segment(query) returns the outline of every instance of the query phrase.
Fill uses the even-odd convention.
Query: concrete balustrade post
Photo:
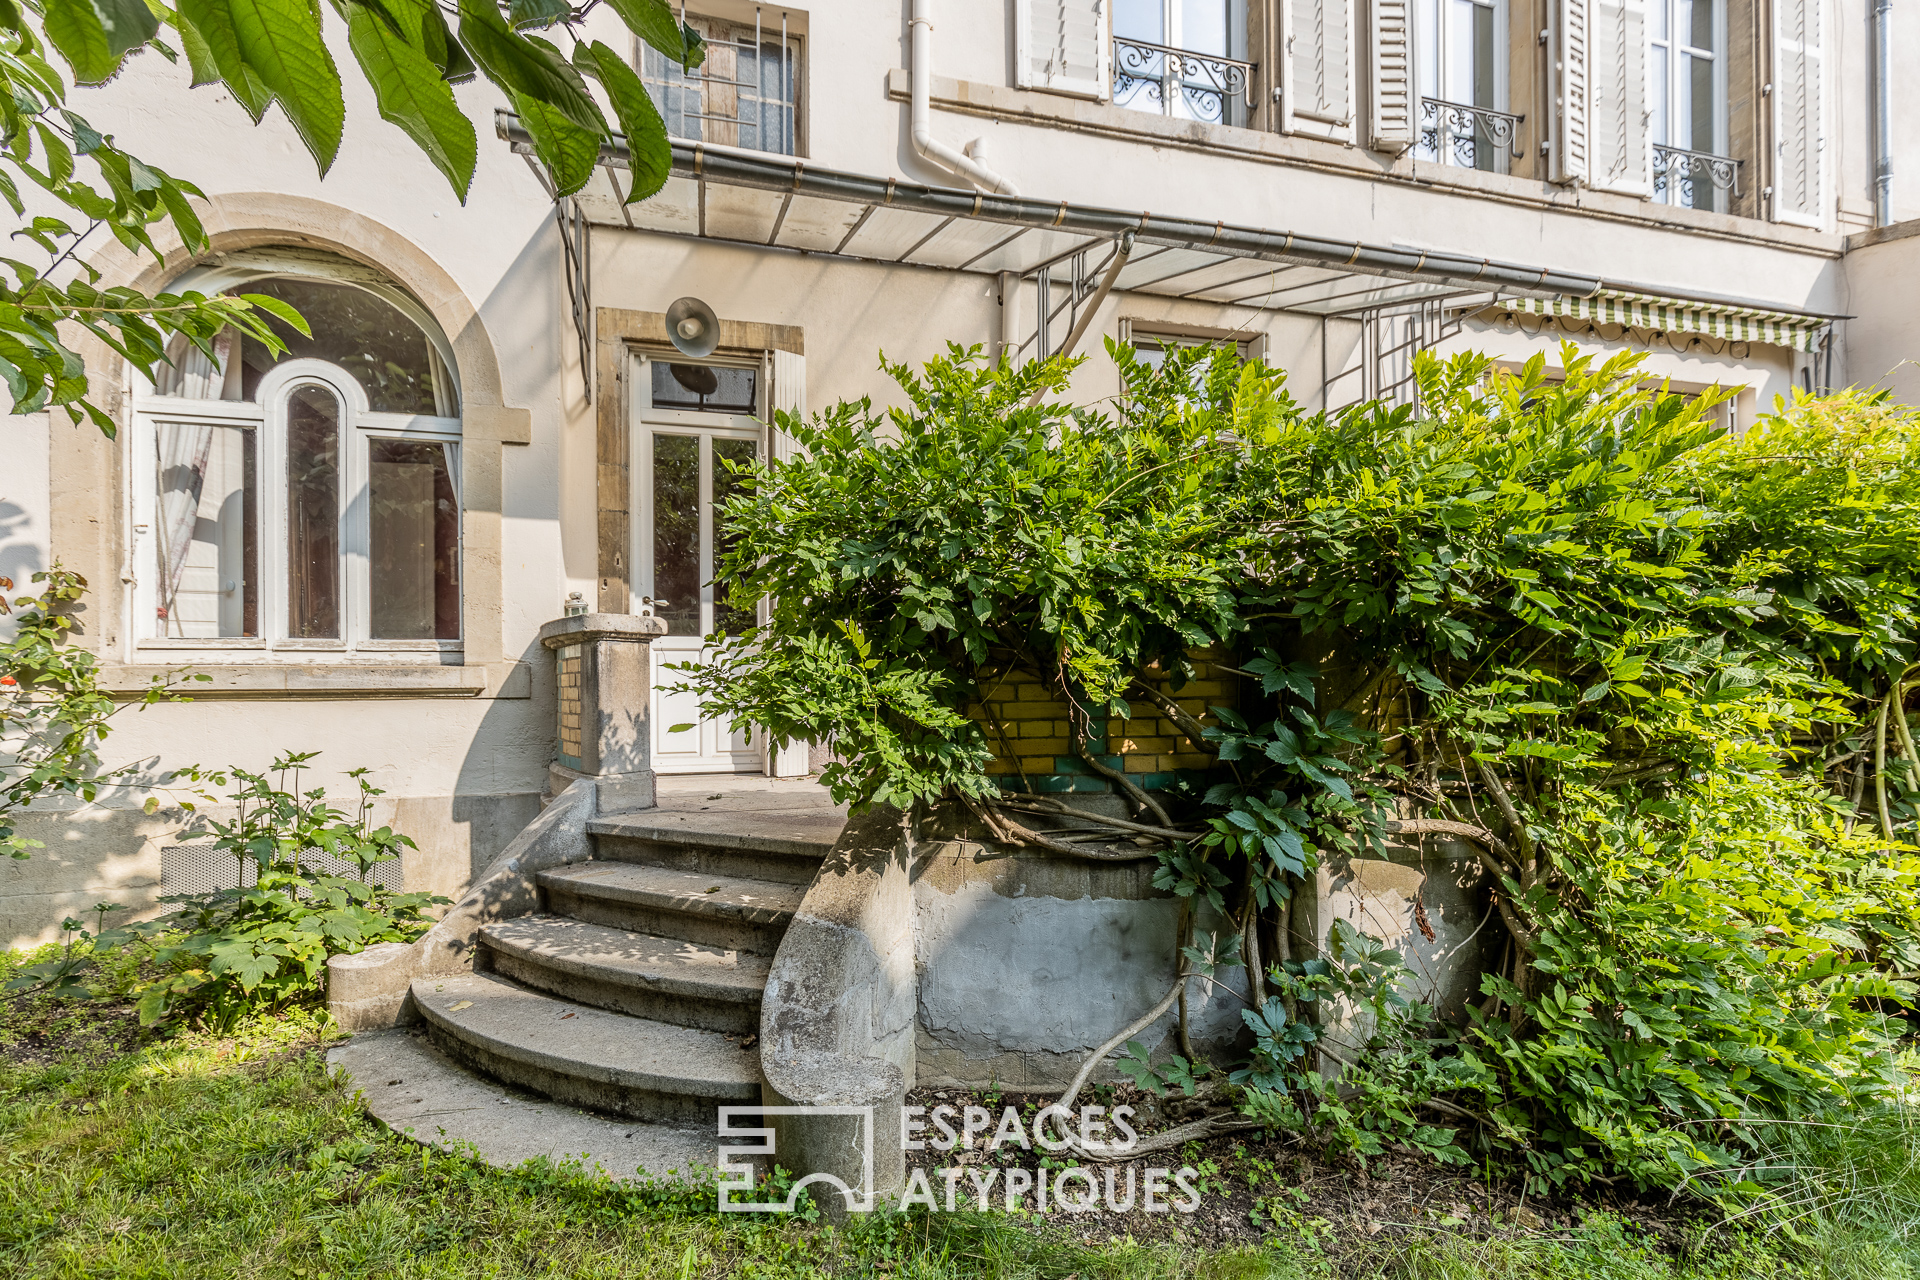
[[[550,767],[551,791],[557,795],[575,778],[594,780],[602,812],[652,808],[655,804],[655,775],[651,765],[651,642],[668,631],[665,620],[649,615],[589,613],[560,618],[541,626],[540,642],[554,654],[558,677],[557,758]]]

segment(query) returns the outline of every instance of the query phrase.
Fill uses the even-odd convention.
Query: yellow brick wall
[[[1053,686],[1029,672],[1004,668],[981,678],[984,706],[969,708],[969,716],[982,724],[995,754],[987,772],[998,776],[1053,775],[1060,771],[1055,758],[1073,756],[1069,707]],[[1155,704],[1142,700],[1130,702],[1131,718],[1105,718],[1106,754],[1122,756],[1122,768],[1132,776],[1208,767],[1213,757],[1197,750]],[[1148,673],[1157,688],[1205,725],[1215,724],[1210,705],[1237,706],[1239,678],[1219,665],[1230,660],[1213,649],[1193,651],[1191,656],[1199,675],[1174,692],[1156,668]]]

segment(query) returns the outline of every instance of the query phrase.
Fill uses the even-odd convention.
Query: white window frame
[[[135,392],[128,473],[131,478],[129,551],[134,654],[150,656],[186,649],[202,657],[219,652],[240,660],[350,661],[377,653],[383,662],[407,657],[437,662],[442,654],[464,652],[464,640],[376,639],[371,637],[369,485],[371,439],[439,442],[446,448],[449,475],[459,498],[461,419],[370,411],[365,391],[348,371],[320,359],[304,358],[282,362],[263,375],[255,402],[211,401]],[[159,603],[156,557],[158,553],[157,434],[160,422],[201,422],[256,431],[258,637],[171,637],[153,634]],[[309,385],[327,388],[343,408],[339,481],[341,637],[320,639],[289,636],[286,623],[286,406],[293,391]],[[457,503],[462,524],[455,544],[464,543],[464,503]],[[462,555],[461,593],[467,589]]]
[[[1654,69],[1652,51],[1661,50],[1667,54],[1667,70],[1665,86],[1650,83],[1650,90],[1664,89],[1666,97],[1664,130],[1654,128],[1650,119],[1649,134],[1653,145],[1678,147],[1672,140],[1682,101],[1691,112],[1690,85],[1679,69],[1683,59],[1701,56],[1697,47],[1684,43],[1680,30],[1681,0],[1648,0],[1649,81],[1660,79]],[[1682,149],[1724,156],[1729,155],[1728,84],[1729,38],[1725,0],[1692,0],[1712,4],[1714,47],[1704,52],[1713,64],[1714,117],[1712,123],[1712,145],[1704,147],[1690,145]],[[1678,206],[1679,181],[1670,174],[1664,192],[1655,191],[1654,200]],[[1650,16],[1658,8],[1664,16],[1667,38],[1659,38]],[[1714,210],[1720,203],[1716,190],[1712,203],[1692,207]],[[1654,115],[1654,103],[1649,101],[1649,115]]]

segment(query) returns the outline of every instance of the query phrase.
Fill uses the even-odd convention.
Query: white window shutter
[[[1775,220],[1814,227],[1825,225],[1823,132],[1824,52],[1822,34],[1823,5],[1820,0],[1774,0],[1773,144],[1774,148],[1772,213]]]
[[[1589,185],[1596,189],[1646,197],[1652,194],[1649,88],[1649,35],[1645,0],[1592,0],[1590,35]]]
[[[774,425],[774,412],[786,412],[803,418],[806,413],[805,360],[803,355],[773,348],[769,353],[767,368],[770,378],[768,397],[768,420],[764,445],[770,458],[781,461],[791,460],[800,450],[792,436]],[[805,777],[810,770],[810,744],[802,741],[769,750],[768,774],[778,777]]]
[[[1552,75],[1553,109],[1550,179],[1559,184],[1587,181],[1590,162],[1590,55],[1589,0],[1556,0],[1553,8]]]
[[[1020,87],[1104,100],[1109,96],[1111,80],[1108,0],[1015,0],[1015,84]]]
[[[1353,0],[1285,0],[1282,9],[1282,132],[1304,131],[1324,135],[1331,130],[1344,130],[1352,123]]]
[[[1369,9],[1369,146],[1387,152],[1405,151],[1416,143],[1419,126],[1419,96],[1415,81],[1414,30],[1414,0],[1372,0]]]

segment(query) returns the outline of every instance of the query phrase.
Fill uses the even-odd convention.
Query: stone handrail
[[[916,980],[912,934],[912,897],[908,861],[912,845],[904,814],[882,805],[849,821],[802,900],[774,958],[761,1009],[761,1058],[767,1104],[873,1108],[871,1190],[877,1198],[893,1194],[904,1184],[904,1155],[900,1140],[900,1110],[915,1073]],[[857,1196],[862,1190],[865,1136],[847,1116],[775,1117],[777,1163],[803,1178],[828,1174]],[[849,1207],[840,1196],[820,1195],[824,1209],[837,1218]]]

